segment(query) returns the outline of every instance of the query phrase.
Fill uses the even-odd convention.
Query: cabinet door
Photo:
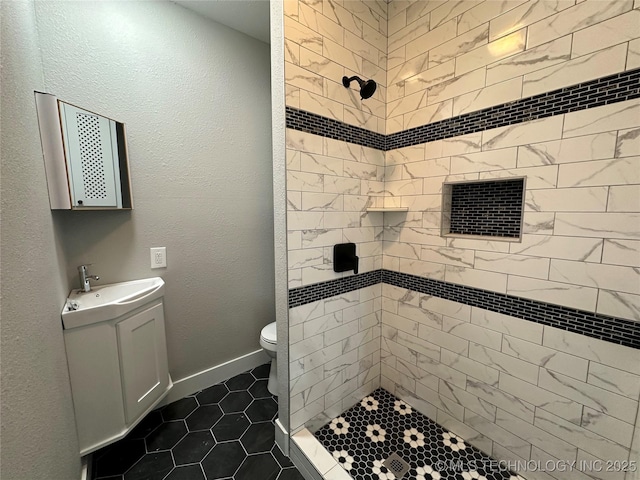
[[[115,121],[65,103],[60,102],[60,109],[67,161],[67,165],[72,201],[72,208],[97,207],[121,207],[121,191],[116,129]]]
[[[152,405],[167,390],[169,379],[163,309],[163,304],[161,303],[116,324],[117,331],[126,420],[128,425],[134,421]]]

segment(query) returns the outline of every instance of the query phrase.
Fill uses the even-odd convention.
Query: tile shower
[[[574,460],[583,466],[570,472],[521,470],[525,479],[638,479],[634,471],[596,472],[594,461],[639,461],[640,321],[640,7],[640,1],[399,1],[285,1],[285,6],[285,66],[287,110],[287,167],[291,431],[323,432],[339,417],[374,392],[387,392],[494,459],[509,462]],[[526,177],[521,238],[510,240],[442,235],[443,183]],[[359,275],[332,272],[331,246],[344,242],[355,242],[361,259]],[[380,85],[373,98],[365,100],[340,85],[342,74],[372,78]],[[386,478],[378,464],[387,458],[369,458],[369,478]],[[367,212],[368,207],[408,207],[406,212]],[[430,478],[414,469],[405,478]]]

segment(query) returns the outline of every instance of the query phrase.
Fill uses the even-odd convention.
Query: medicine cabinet
[[[109,118],[64,102],[49,94],[35,92],[37,110],[51,209],[79,210],[133,209],[130,177],[124,124]]]

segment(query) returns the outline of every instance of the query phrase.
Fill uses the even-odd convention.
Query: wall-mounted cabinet
[[[124,124],[95,113],[64,102],[49,94],[36,92],[35,96],[50,200],[51,209],[82,210],[133,209],[130,177]]]

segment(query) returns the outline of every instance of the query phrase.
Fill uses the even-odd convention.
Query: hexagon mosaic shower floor
[[[274,420],[277,414],[277,401],[267,390],[267,380],[269,373],[269,363],[156,410],[143,419],[126,438],[96,452],[94,458],[92,479],[99,480],[304,480],[292,463],[281,453],[274,440]]]
[[[392,453],[396,453],[411,467],[401,480],[523,480],[522,478],[499,467],[497,462],[465,442],[383,389],[379,389],[317,431],[314,435],[355,480],[394,480],[398,478],[382,464]]]

